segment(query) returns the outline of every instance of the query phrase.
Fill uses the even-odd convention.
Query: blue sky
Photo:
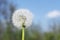
[[[20,8],[25,8],[29,10],[34,14],[34,21],[36,24],[37,22],[41,22],[42,25],[42,27],[44,30],[48,30],[48,25],[50,22],[51,19],[58,19],[60,15],[59,15],[60,13],[59,12],[60,12],[60,0],[13,0],[14,3],[16,3],[17,6],[17,9],[20,9]],[[54,14],[56,14],[55,16]],[[54,15],[54,18],[53,15]],[[56,13],[55,13],[56,12]],[[50,14],[49,13],[50,13]],[[58,13],[58,14],[57,13]],[[51,16],[52,15],[52,16]],[[58,17],[57,17],[58,16]],[[57,17],[57,18],[56,17]]]

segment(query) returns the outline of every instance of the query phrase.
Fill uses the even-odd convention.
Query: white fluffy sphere
[[[22,23],[25,22],[24,24],[26,27],[26,28],[30,26],[32,23],[33,16],[31,12],[29,10],[25,9],[21,9],[17,10],[13,13],[12,18],[12,22],[14,25],[16,27],[20,29],[22,28]]]

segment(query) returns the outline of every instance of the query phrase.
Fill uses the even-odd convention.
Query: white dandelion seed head
[[[24,9],[18,9],[20,10],[16,10],[13,14],[12,18],[12,22],[14,25],[16,27],[20,29],[22,28],[22,23],[25,22],[24,24],[26,27],[26,28],[30,26],[32,23],[32,21],[33,17],[32,12],[28,11],[30,10]]]

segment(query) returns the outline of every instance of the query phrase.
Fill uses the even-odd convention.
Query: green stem
[[[22,27],[22,40],[24,40],[24,27]]]

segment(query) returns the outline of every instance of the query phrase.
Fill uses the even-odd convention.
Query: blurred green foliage
[[[60,40],[60,34],[58,34],[60,33],[56,34],[53,32],[46,32],[42,33],[38,31],[40,30],[34,29],[32,29],[28,30],[28,29],[29,28],[25,29],[25,40]],[[7,27],[5,32],[3,34],[2,40],[21,40],[22,36],[22,34],[21,30],[15,29],[14,31],[13,28],[15,27],[11,26],[12,25],[8,23],[8,27]]]

